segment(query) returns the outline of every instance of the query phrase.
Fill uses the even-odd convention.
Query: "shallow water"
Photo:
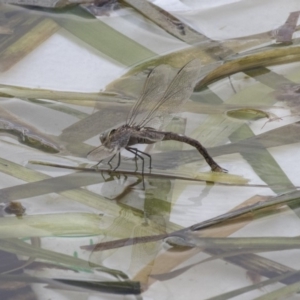
[[[0,194],[2,199],[0,225],[1,274],[0,287],[4,299],[18,299],[26,292],[29,299],[104,299],[129,298],[162,299],[206,299],[222,294],[219,299],[252,299],[276,291],[297,300],[298,274],[287,274],[286,278],[278,277],[284,273],[298,271],[299,203],[299,119],[298,110],[299,58],[297,54],[283,55],[283,51],[294,51],[299,44],[297,30],[293,36],[293,44],[276,44],[273,30],[284,24],[290,12],[299,10],[297,1],[271,1],[218,1],[218,6],[210,7],[208,2],[184,1],[154,1],[179,19],[175,21],[169,18],[159,27],[132,8],[120,6],[103,10],[93,7],[92,13],[98,13],[98,19],[81,6],[53,9],[1,5],[5,34],[0,34]],[[149,70],[163,63],[170,66],[174,72],[194,58],[199,58],[203,66],[197,87],[190,99],[165,130],[184,134],[200,141],[219,164],[228,170],[228,174],[214,174],[197,151],[186,145],[172,141],[139,146],[140,150],[151,153],[154,167],[149,171],[147,156],[145,175],[141,175],[141,160],[136,161],[124,149],[121,167],[113,173],[105,162],[95,169],[86,154],[99,144],[99,134],[124,122],[133,103],[138,99]],[[260,61],[257,55],[246,71],[242,54],[251,58],[253,48],[259,54],[271,51]],[[224,293],[259,283],[251,288],[228,295]],[[157,20],[161,14],[145,13],[148,17]],[[217,70],[218,74],[206,83],[205,79]],[[275,279],[273,284],[261,284],[267,279]],[[223,64],[232,71],[221,73]],[[92,286],[88,281],[94,281],[98,286]]]

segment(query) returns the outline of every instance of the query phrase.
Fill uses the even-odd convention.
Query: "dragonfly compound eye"
[[[106,141],[107,143],[107,141],[116,130],[117,129],[114,129],[110,131],[107,131],[103,133],[99,136],[99,138],[102,144],[104,144]]]
[[[109,132],[108,137],[109,137],[116,132],[116,129],[113,129]]]

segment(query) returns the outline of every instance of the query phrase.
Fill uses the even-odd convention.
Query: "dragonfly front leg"
[[[119,151],[118,153],[118,161],[117,166],[112,170],[114,171],[118,169],[120,165],[121,161],[121,155]],[[110,161],[111,163],[112,159],[116,156],[116,154],[109,160],[108,164],[111,166]]]
[[[93,168],[98,168],[98,165],[103,162],[103,158],[102,160],[100,160],[97,164],[93,165]],[[113,157],[114,159],[114,156]],[[110,159],[110,161],[111,161],[111,160]],[[109,164],[109,163],[108,162],[108,164]]]

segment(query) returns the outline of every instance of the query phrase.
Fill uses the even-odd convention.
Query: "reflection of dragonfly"
[[[158,130],[164,125],[169,114],[178,111],[183,104],[188,100],[200,75],[201,62],[196,59],[191,61],[179,70],[175,77],[170,81],[170,69],[165,65],[161,65],[153,69],[147,78],[143,88],[142,94],[129,113],[126,123],[118,128],[107,131],[100,135],[100,140],[102,145],[88,153],[88,159],[100,162],[104,159],[112,156],[108,163],[118,154],[118,163],[115,169],[119,167],[121,159],[120,154],[120,150],[124,148],[138,157],[142,159],[142,173],[144,170],[144,160],[141,154],[148,156],[150,160],[150,169],[151,167],[151,156],[131,146],[137,144],[151,144],[160,141],[172,140],[186,143],[196,148],[204,158],[213,171],[222,172],[227,172],[219,166],[208,153],[206,149],[196,140],[189,137],[171,132],[166,132]]]

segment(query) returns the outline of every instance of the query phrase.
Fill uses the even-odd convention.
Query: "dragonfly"
[[[205,147],[199,141],[184,135],[160,130],[172,119],[172,114],[180,111],[180,109],[189,99],[200,76],[201,64],[200,60],[194,59],[182,67],[172,79],[171,74],[170,67],[163,64],[156,67],[149,73],[144,84],[140,97],[132,107],[127,117],[125,124],[113,129],[108,130],[100,135],[101,145],[89,152],[87,158],[92,161],[98,161],[97,166],[105,159],[109,159],[108,164],[112,167],[110,163],[118,154],[118,162],[114,170],[119,168],[121,161],[121,150],[125,149],[135,155],[135,158],[140,158],[142,162],[142,174],[144,174],[144,156],[149,157],[149,168],[152,169],[152,160],[151,155],[131,146],[139,144],[151,144],[162,141],[167,141],[171,140],[185,143],[196,148],[206,161],[213,172],[226,172],[228,171],[219,166],[209,154]]]

